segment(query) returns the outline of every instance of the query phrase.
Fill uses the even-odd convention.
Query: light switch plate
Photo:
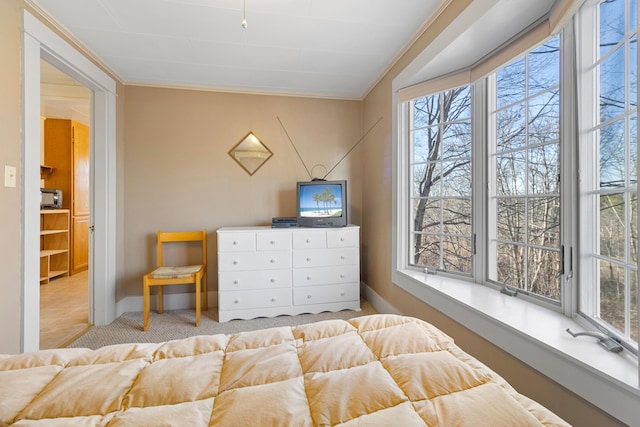
[[[16,187],[16,167],[13,166],[5,165],[5,178],[4,183],[5,187]]]

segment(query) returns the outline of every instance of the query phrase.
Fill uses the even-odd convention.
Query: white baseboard
[[[375,308],[377,312],[381,313],[390,314],[395,314],[402,315],[403,313],[392,305],[379,295],[365,283],[361,281],[361,296],[370,304]]]
[[[177,293],[169,294],[165,292],[164,299],[164,310],[172,310],[189,309],[195,307],[195,293]],[[126,312],[139,312],[143,311],[143,296],[128,296],[116,303],[116,318]],[[208,305],[210,310],[217,308],[218,295],[217,291],[208,291]],[[156,295],[151,295],[150,304],[152,310],[157,310],[157,299]]]

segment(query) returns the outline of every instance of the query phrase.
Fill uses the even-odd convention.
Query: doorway
[[[116,127],[115,123],[116,85],[115,81],[78,51],[25,9],[23,15],[23,144],[21,181],[22,201],[22,280],[23,304],[21,324],[21,352],[39,350],[39,316],[40,289],[39,280],[39,244],[40,132],[40,59],[45,60],[92,91],[91,108],[92,145],[90,151],[92,173],[89,224],[94,229],[89,236],[91,260],[88,271],[89,293],[89,322],[99,326],[111,323],[115,318],[116,274]]]
[[[68,344],[89,328],[89,294],[88,265],[89,261],[90,167],[90,133],[91,115],[90,111],[91,91],[46,61],[41,59],[40,66],[41,158],[41,187],[59,190],[63,196],[60,208],[41,210],[40,239],[40,349],[60,348]]]

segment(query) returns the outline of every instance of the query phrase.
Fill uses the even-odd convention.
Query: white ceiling
[[[35,7],[41,9],[80,41],[125,84],[202,88],[216,90],[313,96],[347,99],[362,99],[403,51],[425,27],[432,15],[446,0],[246,0],[247,29],[241,28],[244,0],[27,0]],[[445,29],[433,45],[437,45],[432,59],[416,78],[430,77],[468,66],[486,55],[547,13],[556,0],[474,0],[464,16]]]
[[[39,5],[101,58],[127,84],[185,85],[248,91],[271,92],[360,99],[439,4],[438,0],[246,0],[247,30],[241,27],[243,0],[34,0]]]

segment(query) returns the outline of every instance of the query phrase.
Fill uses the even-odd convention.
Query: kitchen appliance
[[[62,190],[58,189],[46,188],[40,188],[40,209],[57,209],[62,208]]]

